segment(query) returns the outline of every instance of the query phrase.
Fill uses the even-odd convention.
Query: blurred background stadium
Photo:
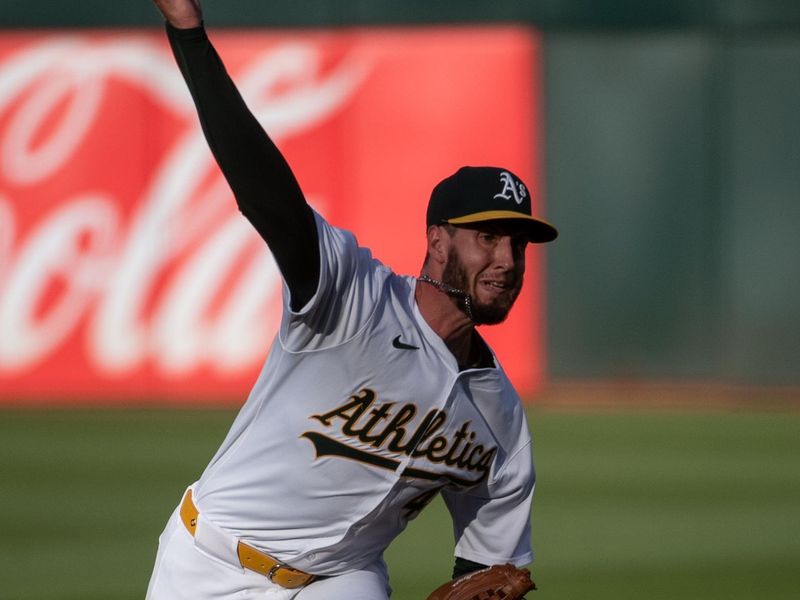
[[[265,31],[284,37],[361,31],[414,44],[411,32],[437,35],[458,26],[524,34],[530,54],[533,90],[487,89],[487,106],[506,92],[531,97],[530,148],[521,154],[546,215],[562,232],[557,242],[536,257],[534,317],[524,322],[538,342],[525,385],[539,476],[534,512],[535,575],[542,598],[795,598],[800,584],[800,190],[800,3],[793,0],[494,1],[313,1],[205,0],[206,21],[215,33]],[[25,370],[18,358],[31,350],[14,337],[16,297],[9,282],[20,253],[21,227],[30,197],[18,173],[0,179],[0,416],[0,599],[142,599],[160,530],[185,485],[196,478],[220,442],[242,396],[224,397],[220,390],[196,404],[181,393],[178,377],[148,392],[149,373],[140,374],[124,393],[104,379],[92,380],[91,402],[81,402],[81,369],[62,366],[61,383],[49,384],[48,375],[80,342]],[[0,67],[0,171],[27,164],[5,157],[8,140],[17,132],[10,119],[30,114],[10,104],[10,83],[26,76],[7,59],[20,44],[66,35],[159,35],[160,19],[148,0],[0,1],[0,44],[6,58]],[[419,600],[448,575],[453,545],[446,515],[437,502],[411,526],[388,553],[396,599]],[[63,181],[83,181],[111,168],[96,161]],[[38,203],[58,194],[58,178],[36,190]],[[485,116],[501,132],[516,125],[490,111]],[[47,105],[47,88],[40,88],[26,106]]]

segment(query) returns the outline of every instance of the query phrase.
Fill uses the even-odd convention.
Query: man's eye
[[[485,243],[493,243],[495,242],[497,237],[493,234],[487,233],[481,233],[479,237],[480,240]]]

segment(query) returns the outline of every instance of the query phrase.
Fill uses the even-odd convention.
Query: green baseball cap
[[[449,223],[455,225],[460,225],[495,220],[519,219],[525,222],[531,243],[545,243],[554,240],[558,235],[557,229],[546,221],[536,218],[532,214],[531,196],[527,188],[517,176],[507,169],[483,166],[479,167],[465,166],[443,180],[434,187],[428,205],[426,219],[427,226]]]

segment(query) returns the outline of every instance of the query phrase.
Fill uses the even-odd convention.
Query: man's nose
[[[511,269],[514,267],[516,260],[513,243],[510,236],[503,236],[495,247],[495,261],[498,265],[502,265],[504,268]]]

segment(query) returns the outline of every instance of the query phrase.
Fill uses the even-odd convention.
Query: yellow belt
[[[314,580],[314,576],[281,563],[268,555],[241,541],[237,542],[237,553],[241,566],[266,576],[270,581],[288,589],[293,589],[301,587],[310,583]],[[190,534],[194,537],[196,529],[199,512],[192,500],[192,490],[188,489],[184,497],[180,509],[181,519]]]

